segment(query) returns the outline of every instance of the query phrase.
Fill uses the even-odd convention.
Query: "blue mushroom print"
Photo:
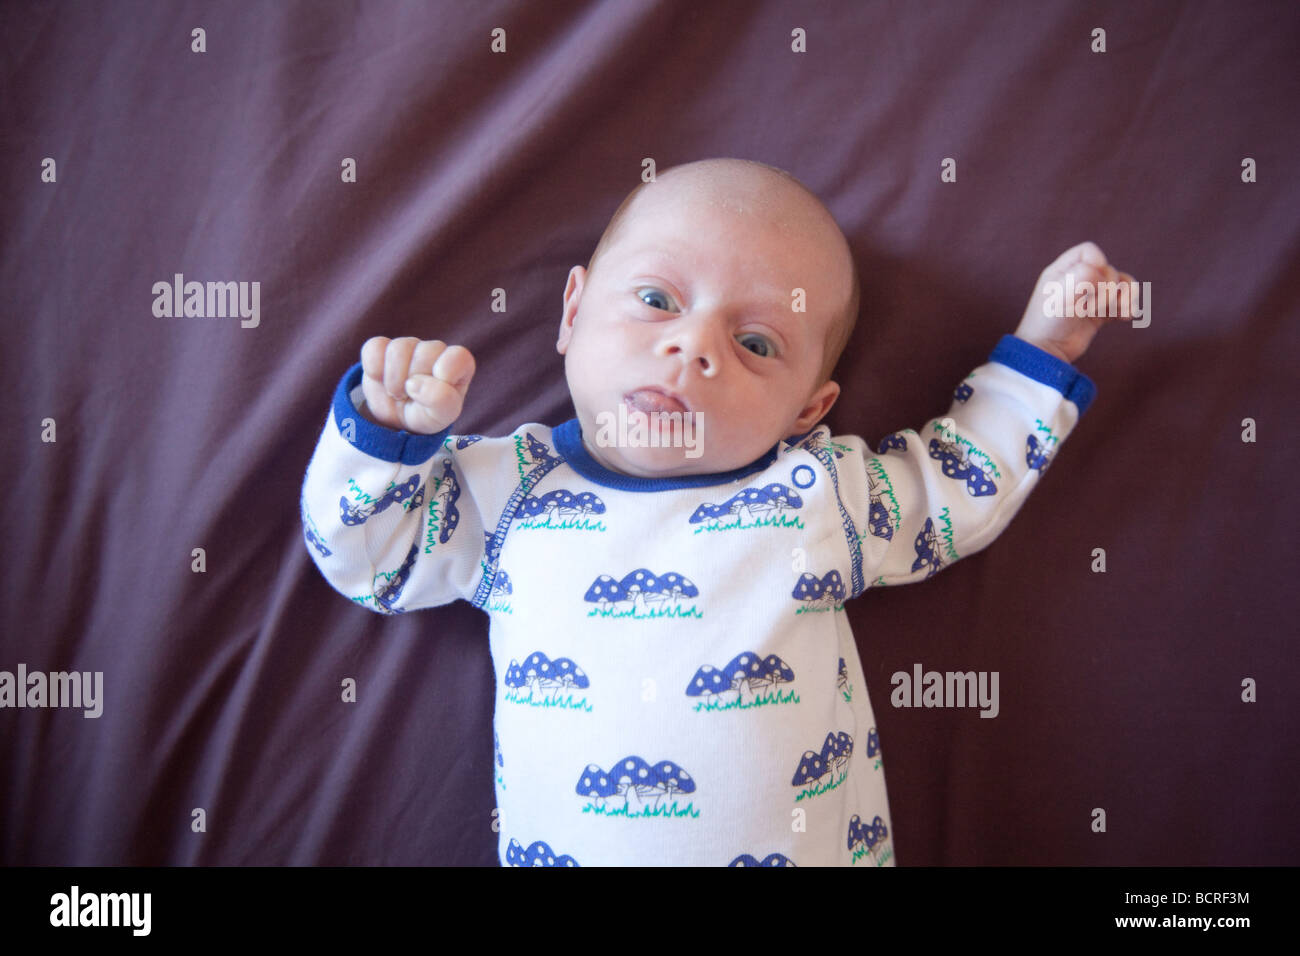
[[[416,474],[411,476],[405,481],[390,488],[378,499],[371,502],[364,502],[354,505],[350,503],[346,497],[341,497],[339,502],[341,522],[346,526],[355,526],[363,524],[368,518],[385,510],[392,504],[403,502],[415,495],[419,486],[420,476]]]
[[[793,690],[783,693],[779,689],[779,685],[794,680],[794,672],[779,656],[773,655],[763,658],[751,651],[746,651],[737,655],[720,670],[706,664],[700,667],[690,681],[685,692],[688,697],[704,698],[694,706],[696,711],[754,707],[774,703],[800,702]]]
[[[795,799],[796,803],[806,797],[810,798],[837,788],[848,777],[848,768],[853,746],[853,738],[843,731],[837,734],[832,732],[827,735],[820,752],[806,751],[801,758],[791,782],[794,787],[805,786]]]
[[[980,497],[996,494],[997,488],[986,470],[970,458],[965,448],[957,443],[933,438],[929,445],[929,454],[931,458],[941,461],[943,474],[953,480],[965,480],[968,494],[975,497]]]
[[[689,803],[684,807],[679,806],[678,796],[693,793],[696,788],[695,782],[685,770],[671,761],[664,760],[652,765],[637,755],[621,759],[608,773],[596,764],[587,765],[575,787],[576,794],[590,798],[582,812],[610,816],[643,817],[699,817],[699,812]]]
[[[790,596],[803,604],[794,613],[803,613],[811,611],[820,611],[841,610],[847,593],[841,576],[838,571],[832,570],[819,579],[815,574],[803,572]]]
[[[513,437],[516,459],[516,466],[521,484],[515,493],[521,496],[533,487],[540,479],[563,460],[551,454],[549,446],[530,433],[525,433],[521,436],[517,434]]]
[[[1043,473],[1051,463],[1051,455],[1045,442],[1041,443],[1034,434],[1028,434],[1026,448],[1026,462],[1029,467]]]
[[[773,483],[760,488],[752,487],[743,489],[720,504],[702,503],[689,518],[689,523],[698,525],[695,532],[773,526],[804,528],[803,522],[798,516],[786,517],[785,512],[802,508],[803,500],[794,490],[780,483]]]
[[[886,845],[888,830],[880,816],[876,816],[869,825],[862,822],[859,816],[855,814],[850,821],[848,829],[848,848],[852,853],[852,864],[869,854],[878,867],[892,856]]]
[[[554,511],[560,515],[585,514],[603,514],[606,510],[604,503],[599,497],[589,491],[575,494],[565,489],[558,489],[540,497],[526,496],[521,503],[517,516],[534,517]]]
[[[894,529],[888,511],[882,500],[883,485],[872,477],[869,481],[869,502],[868,527],[871,534],[887,541],[892,539]]]
[[[595,605],[587,616],[648,618],[665,617],[703,617],[700,611],[692,605],[688,607],[681,605],[681,599],[698,597],[700,591],[688,578],[676,572],[667,572],[658,576],[645,568],[638,568],[617,580],[606,574],[599,575],[584,594],[584,601]]]
[[[873,769],[880,769],[881,765],[879,739],[877,729],[873,727],[869,729],[867,744],[867,757],[875,761]]]
[[[509,614],[514,612],[508,597],[513,593],[512,583],[507,572],[503,570],[498,570],[494,577],[485,610]]]
[[[457,438],[455,444],[456,450],[462,450],[479,441],[481,441],[483,436],[479,435],[465,435]]]
[[[526,445],[529,454],[534,462],[541,462],[551,458],[549,446],[537,439],[530,433],[525,434]]]
[[[886,845],[886,841],[888,837],[888,829],[880,817],[876,816],[873,820],[873,826],[874,844],[872,850],[873,855],[876,859],[877,865],[881,865],[889,859],[890,853]]]
[[[973,387],[967,383],[963,382],[954,391],[954,398],[956,402],[966,403],[973,394]]]
[[[549,845],[542,841],[536,841],[525,849],[517,840],[511,839],[507,852],[507,865],[518,867],[576,867],[580,866],[572,856],[557,854]]]
[[[832,450],[836,459],[844,458],[844,453],[847,447],[831,441],[827,433],[823,431],[817,431],[810,435],[800,446],[814,454],[824,453]]]
[[[438,489],[438,496],[443,499],[443,524],[439,536],[440,543],[447,543],[454,532],[459,522],[459,512],[456,504],[461,494],[461,489],[451,461],[447,459],[444,463],[444,470]]]
[[[375,593],[376,600],[382,609],[392,614],[403,613],[393,606],[400,596],[402,591],[409,579],[419,548],[418,542],[412,546],[403,562],[391,576],[385,586]]]
[[[558,489],[539,496],[529,495],[523,498],[514,516],[514,520],[520,520],[520,528],[551,528],[560,529],[579,528],[585,530],[605,530],[605,525],[592,517],[606,512],[606,506],[598,496],[590,492],[574,493],[566,489]]]
[[[551,661],[544,652],[537,651],[527,656],[523,664],[512,658],[504,676],[504,683],[510,689],[505,696],[506,701],[541,707],[592,711],[585,697],[575,701],[573,691],[589,688],[589,676],[572,660],[564,656]]]
[[[760,861],[755,857],[749,854],[743,854],[737,857],[728,864],[729,867],[797,867],[794,862],[780,853],[771,853]]]
[[[910,570],[914,572],[929,567],[927,578],[938,572],[945,565],[939,554],[939,539],[935,531],[933,519],[927,516],[925,524],[913,543],[917,556]]]
[[[905,452],[908,446],[906,437],[900,433],[894,433],[885,437],[881,442],[879,446],[879,453],[883,454],[891,450],[897,450]]]
[[[902,524],[902,513],[899,501],[894,491],[892,480],[884,467],[883,460],[879,455],[867,461],[869,508],[865,530],[859,538],[865,539],[867,533],[886,541],[891,541],[895,532]]]
[[[304,530],[306,541],[314,547],[322,557],[330,557],[333,553],[316,534],[312,528],[304,524]]]
[[[845,659],[841,657],[838,661],[837,682],[837,687],[847,703],[852,701],[852,689],[849,679]]]

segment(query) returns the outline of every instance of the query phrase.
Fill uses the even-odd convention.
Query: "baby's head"
[[[856,321],[859,299],[857,272],[849,246],[830,213],[812,193],[783,171],[745,160],[713,159],[677,166],[638,186],[617,209],[586,268],[575,265],[568,276],[557,350],[565,356],[566,376],[587,450],[605,468],[642,478],[731,471],[762,457],[780,439],[807,431],[828,412],[840,389],[829,377]],[[703,425],[698,449],[598,442],[602,423],[618,422],[620,403],[630,412],[686,412]]]

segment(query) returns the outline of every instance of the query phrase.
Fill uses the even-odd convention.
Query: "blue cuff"
[[[1007,366],[1034,380],[1056,389],[1067,399],[1075,403],[1081,416],[1086,411],[1096,394],[1096,383],[1068,363],[1011,334],[1004,334],[990,356],[990,360]]]
[[[380,460],[408,465],[418,465],[427,461],[439,451],[450,432],[450,426],[435,435],[414,434],[403,430],[394,430],[374,423],[362,416],[350,398],[352,390],[360,384],[363,372],[362,366],[359,361],[345,373],[336,390],[333,400],[333,415],[336,425],[350,419],[353,423],[354,437],[349,442],[359,450]]]

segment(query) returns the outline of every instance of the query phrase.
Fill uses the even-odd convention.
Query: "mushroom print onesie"
[[[629,865],[878,866],[896,863],[878,732],[844,603],[872,587],[918,582],[991,543],[1017,512],[1092,399],[1094,384],[1074,367],[1010,335],[958,386],[946,416],[884,438],[877,453],[856,436],[831,436],[825,425],[781,441],[759,460],[729,473],[649,480],[608,471],[586,452],[576,418],[556,427],[528,423],[506,437],[416,435],[375,425],[359,415],[361,364],[345,373],[305,478],[300,506],[308,551],[325,578],[347,598],[377,613],[396,614],[464,599],[488,614],[495,675],[495,768],[501,864],[529,866]]]

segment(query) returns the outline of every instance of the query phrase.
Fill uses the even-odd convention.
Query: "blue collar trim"
[[[765,455],[751,464],[728,472],[680,476],[652,479],[627,475],[609,470],[591,457],[583,443],[579,422],[575,417],[554,428],[551,434],[557,450],[574,470],[584,478],[602,486],[630,492],[652,492],[719,485],[735,482],[768,468],[776,459],[780,445],[780,441]]]

